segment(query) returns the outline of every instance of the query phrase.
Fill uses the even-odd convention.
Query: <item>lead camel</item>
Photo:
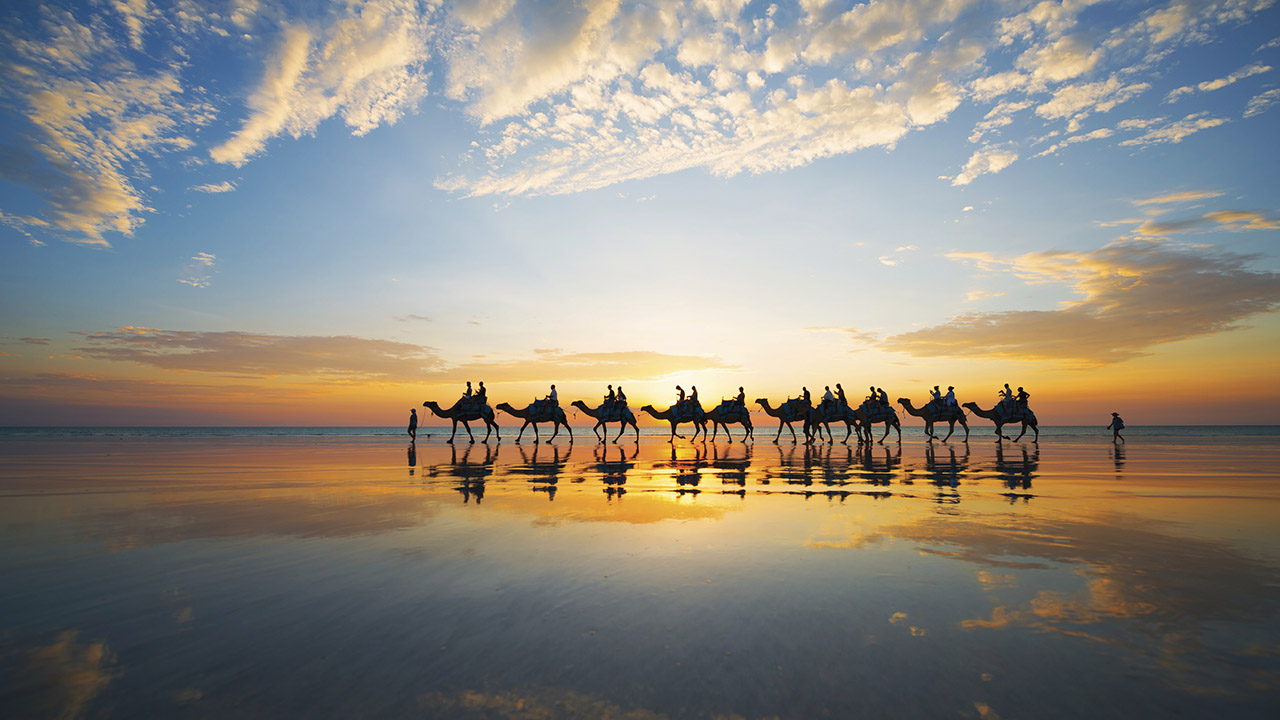
[[[452,434],[447,442],[453,444],[457,424],[461,422],[468,434],[471,444],[475,442],[469,427],[469,422],[478,420],[482,420],[486,427],[486,436],[482,442],[487,443],[491,433],[495,433],[499,442],[501,434],[496,434],[499,428],[494,418],[493,410],[486,404],[477,406],[472,402],[465,402],[460,400],[448,409],[442,409],[435,401],[425,401],[422,406],[429,408],[435,415],[452,420]]]
[[[1017,438],[1011,438],[1015,442],[1019,441],[1030,427],[1035,433],[1033,441],[1038,443],[1038,432],[1037,421],[1033,411],[1027,409],[1022,417],[1002,417],[998,412],[998,406],[988,410],[983,410],[974,402],[963,403],[963,407],[968,409],[976,415],[991,420],[995,425],[995,431],[998,437],[997,443],[1009,438],[1002,433],[1002,428],[1004,424],[1021,421],[1023,429]]]

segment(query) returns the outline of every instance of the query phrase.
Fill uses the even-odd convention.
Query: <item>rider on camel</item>
[[[617,404],[624,406],[626,405],[627,401],[625,394],[624,394],[622,386],[620,385],[617,390],[616,399]]]

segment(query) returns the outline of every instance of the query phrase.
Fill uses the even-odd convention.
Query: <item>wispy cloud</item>
[[[182,277],[178,278],[178,282],[199,288],[208,287],[212,279],[212,271],[216,261],[216,256],[210,253],[200,252],[191,258],[192,262],[185,267]]]
[[[1211,117],[1207,112],[1190,114],[1181,120],[1153,127],[1139,137],[1128,139],[1118,143],[1122,146],[1142,146],[1167,143],[1179,143],[1186,138],[1202,130],[1227,124],[1228,120],[1224,118]]]
[[[233,331],[217,332],[170,330],[128,326],[115,331],[83,333],[85,345],[77,349],[85,356],[98,359],[137,363],[171,371],[218,373],[261,378],[283,376],[311,376],[321,380],[342,381],[386,380],[401,381],[421,378],[422,374],[440,368],[443,364],[435,350],[427,347],[405,343],[348,336],[282,336]]]
[[[1203,199],[1208,199],[1222,196],[1223,193],[1215,191],[1204,190],[1202,191],[1183,191],[1171,193],[1135,201],[1134,204],[1140,206],[1159,204],[1170,204],[1190,202]]]
[[[1050,251],[1005,258],[986,253],[954,253],[951,257],[978,265],[982,270],[1009,273],[1030,283],[1060,283],[1071,287],[1079,297],[1054,310],[987,312],[960,315],[943,324],[885,338],[883,348],[918,356],[960,356],[1055,361],[1069,365],[1092,366],[1120,362],[1144,354],[1157,345],[1229,330],[1243,319],[1280,308],[1280,274],[1252,269],[1254,257],[1194,248],[1179,248],[1146,242],[1117,243],[1099,250],[1082,252]]]
[[[1182,86],[1171,91],[1166,95],[1165,102],[1175,102],[1182,97],[1197,92],[1207,92],[1221,89],[1249,77],[1271,71],[1271,66],[1259,64],[1252,64],[1226,76],[1213,80],[1201,82],[1193,86]]]
[[[191,189],[198,192],[217,194],[218,193],[232,192],[236,189],[235,185],[229,181],[225,181],[215,184],[210,183],[193,186]]]
[[[1243,114],[1243,118],[1250,118],[1262,114],[1280,102],[1280,88],[1273,88],[1257,95],[1250,99]]]

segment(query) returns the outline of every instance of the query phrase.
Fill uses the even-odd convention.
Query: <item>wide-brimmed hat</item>
[[[1118,416],[1118,412],[1112,412],[1111,414],[1114,416]]]

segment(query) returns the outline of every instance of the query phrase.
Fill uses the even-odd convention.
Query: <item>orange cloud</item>
[[[1280,274],[1249,269],[1254,257],[1199,249],[1178,249],[1147,243],[1119,243],[1091,252],[1048,251],[1025,254],[1008,260],[985,253],[954,253],[948,256],[976,263],[980,269],[1006,271],[1032,284],[1069,283],[1081,298],[1054,310],[988,312],[961,314],[941,325],[888,337],[882,343],[883,348],[916,356],[974,356],[1029,360],[1050,360],[1078,366],[1095,366],[1120,362],[1146,354],[1155,345],[1226,331],[1245,318],[1280,307]]]

